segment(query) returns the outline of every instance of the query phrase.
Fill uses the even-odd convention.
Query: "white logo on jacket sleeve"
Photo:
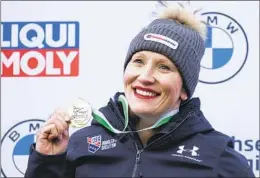
[[[113,139],[108,139],[110,140],[103,141],[102,144],[101,150],[105,150],[110,149],[116,147],[116,144],[117,140]]]
[[[182,145],[180,146],[179,146],[177,151],[175,152],[179,154],[173,154],[172,152],[171,156],[177,157],[186,158],[190,160],[196,161],[197,162],[201,162],[202,160],[194,158],[195,157],[201,156],[198,154],[199,148],[200,147],[195,146],[194,145],[192,149],[185,149],[185,147],[186,146]]]
[[[177,153],[182,154],[184,152],[190,152],[191,154],[191,156],[198,156],[197,150],[198,152],[199,148],[195,146],[194,145],[192,150],[190,149],[184,149],[185,146],[183,145],[181,146],[179,146],[179,151],[178,149]]]

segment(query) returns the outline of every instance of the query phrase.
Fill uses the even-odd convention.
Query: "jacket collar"
[[[201,103],[199,98],[193,98],[188,101],[184,103],[180,106],[179,111],[176,115],[174,115],[170,122],[160,127],[155,129],[157,134],[171,134],[171,138],[174,140],[178,140],[196,133],[205,132],[213,130],[212,126],[210,124],[204,116],[200,108]],[[99,109],[104,115],[113,127],[119,130],[123,130],[124,126],[124,116],[122,106],[120,102],[118,102],[118,97],[124,93],[119,92],[114,95],[114,97],[109,100],[108,105]],[[129,120],[129,125],[128,129],[134,129],[136,124],[139,118],[130,117]],[[119,137],[126,135],[124,134],[118,134]],[[97,122],[93,121],[93,124]],[[177,133],[179,134],[172,134]]]

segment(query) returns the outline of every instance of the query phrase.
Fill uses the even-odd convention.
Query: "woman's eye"
[[[171,70],[169,69],[171,68],[166,65],[160,65],[160,69],[167,70]]]
[[[143,61],[140,59],[136,59],[132,62],[136,63],[143,64]]]

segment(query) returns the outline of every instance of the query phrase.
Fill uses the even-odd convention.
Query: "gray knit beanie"
[[[201,36],[199,32],[183,24],[176,20],[170,19],[155,19],[145,28],[131,41],[124,65],[124,70],[134,54],[137,52],[145,50],[159,53],[167,57],[175,64],[179,71],[182,77],[185,91],[186,91],[189,99],[193,94],[195,89],[198,82],[199,75],[200,69],[200,63],[205,51],[204,39]]]

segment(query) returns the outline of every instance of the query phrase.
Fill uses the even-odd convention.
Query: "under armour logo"
[[[191,156],[198,156],[200,155],[196,152],[200,149],[199,148],[195,146],[194,145],[192,150],[190,149],[184,149],[185,146],[183,145],[181,146],[179,146],[179,151],[178,149],[177,153],[182,154],[184,152],[190,152],[191,154]]]

